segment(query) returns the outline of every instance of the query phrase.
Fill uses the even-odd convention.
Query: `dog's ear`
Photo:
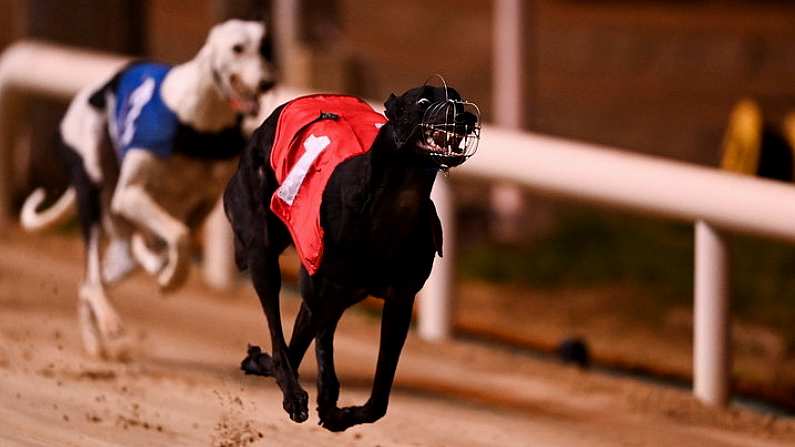
[[[387,99],[384,104],[385,108],[385,114],[387,118],[391,121],[395,121],[399,115],[399,104],[397,96],[393,92]]]

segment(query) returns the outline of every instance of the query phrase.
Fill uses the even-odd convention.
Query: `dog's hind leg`
[[[105,293],[102,280],[100,251],[101,239],[101,214],[100,189],[88,176],[82,164],[82,160],[65,145],[65,153],[71,165],[72,181],[76,188],[79,217],[86,248],[86,259],[85,276],[79,291],[78,315],[85,348],[90,354],[98,356],[103,355],[114,357],[124,354],[126,347],[123,338],[123,328],[120,318],[109,301]]]
[[[317,308],[314,312],[310,303],[314,304],[314,307],[318,308],[318,301],[314,293],[313,285],[306,271],[303,267],[300,271],[300,289],[303,300],[294,324],[290,342],[288,349],[290,362],[294,369],[298,370],[308,348],[316,334],[321,321],[316,314]],[[273,376],[273,362],[271,357],[257,346],[249,346],[246,358],[241,363],[241,369],[248,375]]]
[[[89,234],[86,244],[86,275],[79,292],[78,314],[81,332],[86,350],[92,355],[116,358],[122,355],[125,349],[121,341],[124,334],[121,320],[106,296],[101,278],[99,246],[100,242],[100,230],[99,225],[92,225],[89,230]]]
[[[288,356],[293,367],[297,371],[314,336],[315,332],[315,325],[313,324],[311,312],[305,303],[303,302],[295,321],[290,342],[288,349]],[[263,352],[259,346],[255,346],[249,345],[246,358],[241,363],[241,369],[248,375],[256,375],[268,377],[273,376],[273,358],[268,354]]]
[[[297,369],[292,363],[284,336],[281,322],[279,296],[281,284],[281,275],[278,260],[278,254],[274,255],[268,251],[266,247],[250,247],[248,265],[251,271],[252,280],[267,319],[272,343],[272,363],[273,375],[283,393],[283,407],[293,421],[298,422],[304,422],[308,417],[308,395],[301,387],[298,381]]]

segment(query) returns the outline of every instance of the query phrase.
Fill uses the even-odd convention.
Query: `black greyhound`
[[[302,422],[308,418],[308,395],[299,385],[297,371],[310,343],[314,338],[318,365],[317,399],[320,424],[330,431],[342,431],[357,424],[374,422],[385,415],[398,361],[410,324],[415,296],[429,276],[435,254],[442,255],[442,228],[429,194],[438,171],[461,163],[475,151],[479,137],[479,116],[473,104],[463,101],[454,88],[426,86],[411,89],[399,97],[391,95],[385,104],[388,121],[378,130],[370,150],[347,159],[335,168],[323,191],[320,215],[325,251],[318,269],[311,275],[303,265],[300,274],[300,290],[303,300],[288,347],[284,337],[280,317],[279,295],[281,280],[278,257],[293,240],[287,227],[267,205],[279,186],[274,170],[269,162],[280,117],[286,105],[278,107],[254,134],[224,195],[225,210],[235,232],[237,265],[242,270],[248,268],[268,322],[272,344],[272,357],[252,345],[240,367],[247,373],[274,377],[284,394],[283,406],[293,421]],[[379,353],[371,396],[364,405],[338,409],[339,383],[334,369],[333,340],[336,326],[345,309],[369,295],[384,299]]]

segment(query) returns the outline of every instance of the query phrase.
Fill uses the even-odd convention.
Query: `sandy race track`
[[[472,343],[458,342],[430,345],[411,337],[402,360],[388,416],[376,424],[357,427],[339,435],[327,432],[318,426],[314,410],[306,424],[293,424],[282,410],[280,394],[273,380],[245,377],[236,369],[248,342],[267,345],[263,315],[247,283],[234,294],[212,293],[194,279],[184,291],[165,299],[159,296],[151,279],[138,275],[113,292],[135,346],[132,362],[112,363],[90,359],[81,353],[75,320],[75,293],[82,269],[80,245],[72,238],[51,236],[34,238],[7,232],[0,241],[0,446],[366,446],[723,446],[795,446],[795,421],[738,409],[722,411],[705,408],[693,401],[685,390],[666,389],[596,373],[585,373],[549,362]],[[337,367],[342,383],[342,404],[362,403],[366,398],[375,361],[378,321],[366,312],[353,310],[344,319],[336,340]],[[314,397],[314,357],[310,352],[301,371],[306,390]],[[287,296],[283,312],[289,320],[294,315],[297,299]]]

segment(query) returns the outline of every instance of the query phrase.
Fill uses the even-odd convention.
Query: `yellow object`
[[[762,116],[759,108],[755,101],[745,98],[736,104],[729,117],[729,124],[724,137],[721,169],[729,171],[749,175],[756,175],[759,163],[762,134]],[[795,116],[793,116],[791,128],[793,132],[789,132],[795,138]],[[795,141],[790,138],[790,142]]]

